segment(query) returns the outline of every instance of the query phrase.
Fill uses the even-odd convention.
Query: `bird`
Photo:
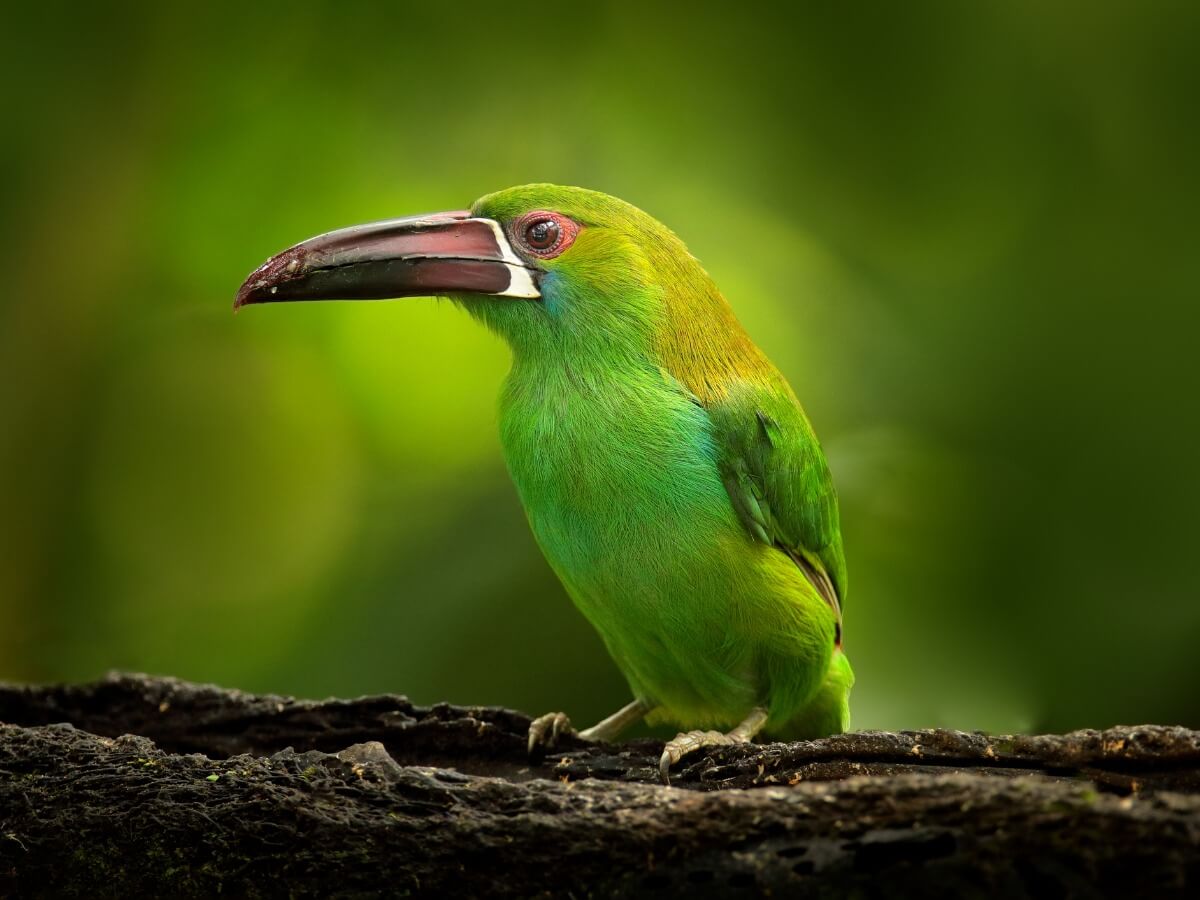
[[[241,284],[233,308],[273,302],[447,297],[507,342],[513,359],[498,404],[503,455],[537,543],[574,604],[596,630],[629,686],[632,701],[592,727],[576,732],[563,711],[533,718],[527,739],[532,756],[552,748],[568,733],[587,741],[613,741],[639,720],[683,728],[663,749],[658,766],[664,783],[682,758],[700,749],[748,743],[761,735],[790,739],[815,738],[847,731],[853,672],[843,648],[842,615],[847,579],[835,486],[818,438],[787,380],[752,340],[710,276],[677,235],[643,210],[613,196],[577,187],[533,183],[487,194],[467,209],[394,219],[336,230],[299,243],[267,260]]]

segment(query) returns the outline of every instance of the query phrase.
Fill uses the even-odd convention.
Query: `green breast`
[[[508,464],[535,533],[551,564],[570,582],[646,580],[699,551],[717,533],[733,526],[732,510],[718,473],[706,414],[654,372],[589,383],[560,371],[514,374],[502,399],[502,439]]]
[[[538,543],[578,607],[597,629],[637,695],[652,698],[695,720],[720,720],[725,709],[742,710],[755,689],[751,672],[754,647],[729,639],[734,604],[748,578],[754,578],[756,549],[741,529],[718,473],[706,414],[656,372],[595,382],[582,381],[562,371],[524,372],[512,375],[502,400],[502,438],[507,461]]]

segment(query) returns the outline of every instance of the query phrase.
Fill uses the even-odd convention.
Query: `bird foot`
[[[561,735],[576,734],[568,716],[562,712],[552,712],[540,716],[533,720],[528,730],[528,752],[531,757],[543,752],[553,749],[556,745]]]
[[[748,739],[716,731],[696,730],[679,734],[666,744],[659,763],[659,773],[664,784],[670,785],[669,772],[671,767],[688,755],[698,750],[712,747],[727,746],[742,743],[747,743]]]
[[[736,745],[750,743],[766,724],[769,712],[763,707],[755,707],[741,723],[727,734],[716,731],[693,731],[680,734],[666,744],[660,760],[659,771],[663,783],[669,785],[669,768],[685,756],[702,748]]]

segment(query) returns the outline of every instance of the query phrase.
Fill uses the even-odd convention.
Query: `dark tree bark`
[[[0,895],[113,897],[454,895],[610,897],[646,893],[704,896],[1021,897],[1200,896],[1200,732],[1151,725],[1039,737],[996,737],[945,731],[849,734],[818,741],[721,749],[688,760],[668,789],[655,780],[659,741],[592,747],[572,739],[545,761],[530,764],[525,753],[526,715],[498,708],[413,705],[399,695],[310,702],[139,676],[118,676],[77,687],[0,687]]]

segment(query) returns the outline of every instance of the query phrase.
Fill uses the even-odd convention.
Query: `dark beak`
[[[336,299],[361,300],[468,293],[531,299],[540,297],[533,271],[514,252],[500,225],[491,219],[473,218],[467,210],[391,220],[341,229],[309,239],[269,259],[246,279],[237,294],[233,309],[255,303]]]

